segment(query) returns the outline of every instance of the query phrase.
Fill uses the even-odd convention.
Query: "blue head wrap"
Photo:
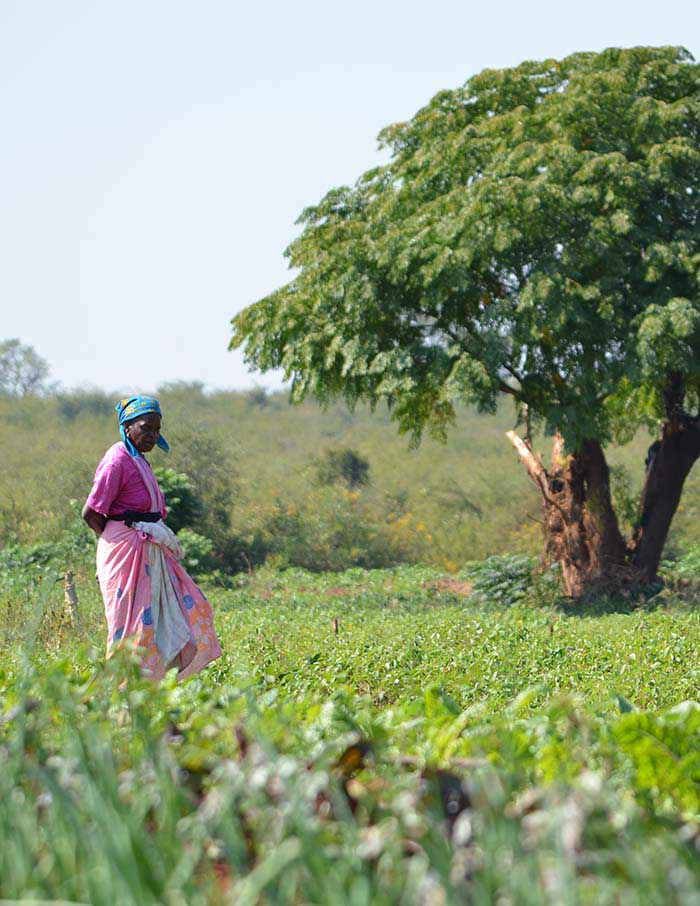
[[[144,414],[151,413],[162,415],[160,405],[157,399],[146,396],[134,396],[120,400],[115,408],[118,414],[121,439],[130,455],[135,458],[141,455],[128,437],[125,428],[126,423]],[[170,448],[164,437],[160,436],[156,444],[167,453]]]

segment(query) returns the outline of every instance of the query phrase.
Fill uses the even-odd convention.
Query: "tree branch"
[[[521,376],[513,367],[508,365],[504,363],[503,368],[522,385],[523,380]]]
[[[515,448],[529,475],[547,499],[546,485],[543,485],[543,480],[545,476],[545,470],[540,459],[533,452],[529,444],[513,430],[508,430],[506,435]]]
[[[500,379],[499,384],[499,389],[503,392],[507,394],[511,395],[518,399],[521,399],[520,394],[517,390],[506,383]]]
[[[530,445],[513,430],[509,430],[505,434],[514,446],[529,475],[540,491],[545,501],[559,511],[565,522],[569,522],[568,515],[557,500],[550,492],[548,484],[548,474],[541,461],[541,456],[534,454]],[[555,457],[557,448],[557,442],[555,438]]]

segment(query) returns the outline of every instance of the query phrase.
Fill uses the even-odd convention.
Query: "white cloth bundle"
[[[156,645],[162,660],[167,668],[192,638],[189,624],[182,611],[168,567],[163,548],[169,549],[178,560],[182,559],[183,552],[175,534],[162,520],[154,523],[144,522],[133,522],[133,528],[148,535],[151,540],[148,551],[151,589],[151,608]],[[150,496],[152,512],[159,511],[157,484],[152,472],[146,465],[142,457],[136,457],[135,462]]]
[[[176,535],[162,520],[154,523],[144,522],[136,522],[132,523],[133,527],[137,530],[148,534],[155,543],[168,548],[179,561],[183,556],[183,552]]]
[[[166,547],[180,560],[184,554],[173,531],[161,520],[155,523],[137,522],[133,523],[133,528],[150,536],[151,542],[148,546],[148,555],[151,589],[151,609],[155,641],[162,660],[167,668],[192,638],[188,622],[182,611],[168,567],[162,547]]]

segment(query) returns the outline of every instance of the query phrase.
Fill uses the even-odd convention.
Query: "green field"
[[[555,574],[535,568],[541,544],[537,496],[503,436],[513,421],[506,409],[486,418],[464,408],[446,445],[429,439],[413,451],[381,411],[289,407],[282,395],[213,394],[175,386],[162,393],[172,454],[153,463],[174,470],[195,502],[181,532],[188,569],[200,576],[214,607],[225,656],[181,687],[172,676],[158,688],[141,679],[127,652],[105,664],[102,604],[94,577],[94,542],[70,501],[84,499],[96,461],[115,436],[111,401],[99,392],[0,403],[0,440],[8,464],[0,483],[0,898],[134,906],[197,904],[500,904],[700,904],[700,705],[700,562],[697,475],[691,476],[667,546],[662,580],[645,598],[613,597],[575,604],[562,598]],[[616,504],[623,520],[633,518],[647,437],[611,451]],[[367,465],[367,482],[354,487],[328,468],[350,449]],[[65,570],[73,569],[79,601],[77,621],[65,612]]]
[[[4,579],[0,740],[0,895],[7,899],[49,899],[98,904],[261,903],[691,904],[700,902],[700,707],[688,700],[698,697],[700,626],[696,592],[684,585],[683,597],[666,590],[642,605],[600,602],[594,607],[562,605],[549,578],[530,574],[523,559],[507,558],[453,575],[425,566],[321,575],[262,569],[227,590],[210,589],[225,655],[201,676],[179,687],[172,678],[157,688],[140,679],[126,656],[103,663],[100,601],[87,575],[78,582],[81,623],[73,627],[63,614],[61,585],[51,571]],[[24,620],[10,620],[10,609],[25,596]]]

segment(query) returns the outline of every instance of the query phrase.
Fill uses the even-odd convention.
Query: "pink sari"
[[[162,596],[159,582],[158,594],[155,600],[151,580],[155,556],[158,560],[159,574],[167,585],[168,599],[179,611],[175,622],[189,630],[188,653],[195,647],[194,656],[178,674],[182,680],[197,672],[222,654],[214,627],[211,605],[201,590],[186,572],[176,557],[167,547],[155,544],[146,533],[119,521],[108,520],[97,546],[97,570],[108,626],[107,656],[109,656],[127,639],[141,651],[143,673],[159,681],[169,667],[161,656],[155,631],[159,626],[167,632],[171,616],[161,605]],[[157,511],[158,491],[155,479],[137,458],[136,463],[151,497],[152,510]]]

